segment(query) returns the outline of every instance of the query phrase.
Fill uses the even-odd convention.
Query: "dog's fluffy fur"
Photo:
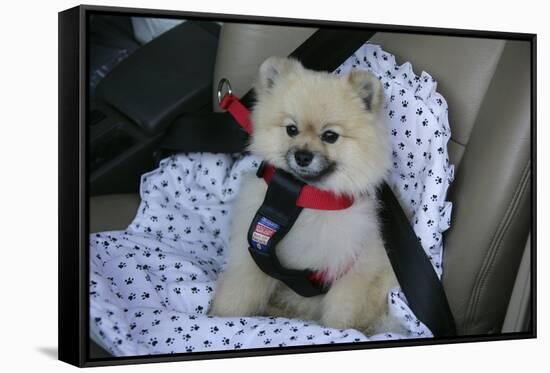
[[[277,256],[286,268],[324,270],[333,282],[327,294],[309,298],[298,295],[280,282],[264,274],[256,265],[248,252],[247,231],[254,215],[263,201],[267,187],[264,181],[251,174],[243,177],[241,190],[234,207],[227,265],[219,280],[210,314],[220,316],[270,315],[315,320],[328,327],[341,328],[354,328],[367,332],[374,332],[387,327],[387,293],[397,282],[383,246],[377,220],[375,189],[384,178],[389,166],[391,153],[387,131],[382,118],[383,92],[379,80],[368,72],[355,71],[346,76],[340,77],[327,73],[307,70],[297,61],[287,58],[271,57],[262,64],[255,87],[257,98],[252,114],[254,129],[249,150],[274,166],[280,168],[319,188],[353,196],[356,200],[350,208],[337,211],[327,211],[304,209],[292,229],[277,247]],[[308,166],[297,164],[296,151],[307,151],[313,158]],[[334,143],[327,142],[323,135],[327,130],[339,135]],[[296,132],[287,132],[287,126],[295,126]]]

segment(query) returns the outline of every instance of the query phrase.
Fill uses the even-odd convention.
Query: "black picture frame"
[[[124,8],[83,5],[59,12],[59,230],[59,359],[70,364],[83,367],[238,357],[379,348],[535,338],[536,334],[536,151],[536,34],[391,25],[234,15],[150,9]],[[87,141],[89,136],[86,124],[89,118],[88,105],[88,75],[87,54],[88,38],[87,19],[92,14],[151,16],[162,18],[177,18],[294,26],[321,26],[333,29],[351,29],[372,32],[380,31],[452,36],[476,37],[528,41],[531,47],[531,157],[532,161],[531,226],[531,330],[527,332],[486,335],[473,335],[443,338],[310,346],[264,349],[186,353],[170,355],[139,356],[120,358],[103,358],[91,359],[89,355],[89,272],[88,240],[89,232],[88,148]]]

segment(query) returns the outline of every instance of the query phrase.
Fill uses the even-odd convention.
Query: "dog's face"
[[[252,113],[254,130],[249,149],[271,164],[288,172],[307,183],[342,194],[358,195],[371,190],[383,179],[388,168],[391,154],[387,129],[382,119],[383,93],[379,80],[368,72],[355,71],[346,76],[340,77],[327,73],[307,70],[297,61],[286,58],[271,57],[262,64],[255,88],[257,101]]]

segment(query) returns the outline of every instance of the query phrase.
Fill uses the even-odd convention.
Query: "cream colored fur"
[[[356,72],[344,77],[304,69],[299,62],[284,58],[271,57],[263,63],[256,86],[258,100],[252,115],[254,127],[250,150],[273,165],[292,173],[286,157],[290,149],[307,149],[334,162],[334,170],[322,178],[310,183],[320,188],[354,196],[356,202],[346,210],[330,211],[304,209],[292,229],[277,247],[277,256],[286,268],[326,270],[333,283],[327,294],[310,298],[299,296],[283,284],[260,271],[248,252],[247,232],[253,217],[263,200],[267,187],[264,181],[251,174],[243,177],[241,190],[234,207],[227,265],[219,280],[210,314],[221,316],[271,315],[316,320],[327,326],[337,328],[354,328],[370,333],[387,327],[387,293],[397,282],[382,243],[377,221],[375,189],[385,176],[390,162],[390,150],[387,131],[381,116],[383,96],[379,81],[367,72]],[[321,141],[321,134],[328,129],[339,134],[338,140],[332,144]],[[292,138],[285,130],[288,124],[296,124],[300,133]]]

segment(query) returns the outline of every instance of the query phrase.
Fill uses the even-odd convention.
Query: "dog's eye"
[[[295,137],[299,132],[297,127],[294,125],[288,125],[287,127],[286,125],[286,130],[287,134],[291,137]]]
[[[332,144],[336,142],[339,137],[339,134],[329,130],[330,131],[325,131],[321,136],[322,141],[328,143]]]

